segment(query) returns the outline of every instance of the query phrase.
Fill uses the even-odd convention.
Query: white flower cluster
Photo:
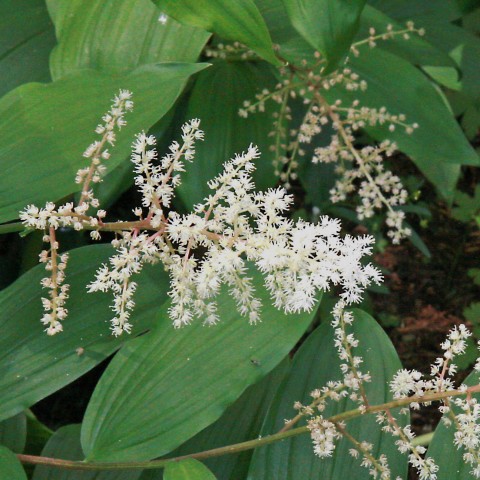
[[[170,147],[170,152],[163,157],[160,162],[155,163],[157,159],[157,151],[153,147],[156,143],[155,138],[144,133],[138,134],[132,146],[133,151],[131,159],[135,167],[135,182],[142,196],[142,207],[135,208],[134,212],[141,220],[130,230],[120,230],[116,233],[122,237],[112,242],[118,253],[110,258],[110,266],[104,264],[97,272],[95,280],[88,285],[89,292],[104,291],[111,291],[115,297],[112,306],[115,315],[112,321],[112,331],[115,336],[131,331],[130,316],[135,304],[133,297],[137,284],[131,281],[132,276],[139,273],[146,262],[152,264],[162,261],[168,269],[172,261],[174,250],[167,236],[168,221],[164,213],[164,208],[169,208],[175,187],[180,184],[179,172],[185,171],[182,159],[192,162],[195,152],[195,141],[203,139],[203,133],[199,128],[199,120],[195,119],[182,126],[182,147],[175,141]],[[143,208],[148,210],[145,220]],[[152,229],[154,233],[146,233]]]
[[[464,353],[466,348],[466,341],[472,335],[464,325],[456,326],[450,331],[446,340],[441,345],[444,352],[443,357],[437,358],[431,368],[431,379],[424,379],[422,374],[415,370],[399,370],[390,383],[391,390],[395,398],[405,398],[411,395],[421,397],[427,394],[447,391],[455,388],[450,376],[456,373],[457,367],[452,361],[455,357]],[[418,402],[413,402],[410,407],[419,408]]]
[[[452,360],[465,352],[467,339],[472,335],[463,324],[450,330],[446,340],[441,344],[444,353],[443,357],[439,357],[431,367],[431,379],[424,379],[422,374],[415,370],[400,370],[389,384],[395,399],[407,398],[411,396],[416,398],[409,406],[415,409],[419,409],[422,402],[422,398],[430,394],[453,391],[455,390],[455,386],[450,376],[456,373],[457,367]],[[480,479],[480,407],[475,399],[468,395],[465,399],[459,398],[453,399],[453,403],[461,411],[456,415],[451,405],[452,401],[448,398],[444,399],[439,409],[444,414],[443,421],[448,426],[455,425],[456,430],[454,443],[459,448],[465,448],[464,460],[473,466],[472,475]],[[425,459],[421,456],[425,453],[425,448],[418,446],[414,447],[412,443],[413,433],[404,429],[405,436],[397,442],[400,452],[411,451],[410,458],[410,463],[418,469],[420,478],[429,479],[436,479],[435,473],[438,469],[431,457]],[[466,385],[461,385],[457,391],[467,393]]]
[[[390,114],[385,108],[371,108],[359,105],[359,101],[355,100],[350,107],[342,107],[340,100],[329,102],[323,92],[340,87],[350,91],[364,91],[368,84],[347,66],[329,74],[324,74],[325,59],[317,52],[311,63],[304,61],[299,65],[283,67],[280,72],[284,78],[271,92],[267,89],[256,95],[256,102],[246,100],[239,112],[240,116],[245,117],[258,111],[264,111],[266,102],[271,99],[280,106],[274,114],[273,130],[269,133],[273,140],[271,149],[274,153],[275,172],[288,190],[291,181],[297,180],[296,170],[299,164],[299,157],[306,155],[306,145],[312,144],[327,124],[335,130],[327,146],[315,147],[312,161],[326,163],[334,162],[337,166],[335,171],[339,178],[330,193],[332,202],[345,201],[350,194],[356,192],[361,202],[356,209],[359,220],[371,217],[382,209],[386,209],[387,234],[395,244],[412,233],[405,225],[405,213],[398,208],[407,201],[407,193],[398,177],[385,169],[384,158],[392,156],[397,148],[395,144],[386,140],[377,145],[360,148],[355,145],[354,133],[362,128],[386,125],[391,133],[400,126],[406,134],[412,134],[418,125],[405,123],[405,114]],[[368,38],[353,44],[353,53],[358,55],[361,45],[367,44],[374,48],[377,40],[387,40],[399,35],[407,39],[413,31],[421,36],[425,31],[416,28],[412,22],[408,22],[405,29],[396,30],[390,25],[385,32],[378,35],[374,29],[370,29]],[[289,102],[300,98],[307,107],[299,127],[291,129],[292,113]]]
[[[125,113],[133,109],[132,94],[129,90],[120,90],[118,94],[114,98],[111,108],[102,118],[104,123],[97,126],[95,132],[101,136],[100,140],[96,141],[89,145],[83,154],[85,158],[91,159],[91,163],[89,167],[78,170],[75,180],[76,184],[83,184],[79,206],[83,208],[83,203],[90,204],[93,208],[98,208],[99,204],[98,200],[94,196],[93,190],[89,187],[91,183],[100,183],[107,168],[101,162],[110,158],[110,154],[106,148],[107,144],[114,146],[116,139],[115,127],[119,129],[127,124],[124,118]],[[87,205],[84,210],[89,210]]]
[[[387,480],[391,480],[391,471],[388,463],[388,459],[386,455],[382,454],[377,459],[372,455],[373,448],[373,444],[365,441],[360,442],[355,442],[354,444],[356,448],[350,448],[349,453],[353,458],[357,458],[360,454],[362,457],[361,466],[369,470],[369,474],[373,479]],[[401,480],[398,476],[396,480]]]
[[[384,108],[378,109],[363,107],[359,108],[359,103],[356,99],[350,107],[343,108],[340,100],[331,105],[323,105],[314,110],[320,119],[333,118],[332,126],[336,132],[331,138],[330,144],[325,147],[316,147],[312,161],[316,163],[336,163],[335,171],[340,178],[336,182],[330,193],[330,199],[334,203],[346,200],[349,195],[357,191],[361,203],[356,208],[357,216],[360,220],[372,217],[376,211],[387,208],[387,218],[386,223],[389,228],[388,234],[394,244],[411,234],[410,229],[404,226],[405,215],[403,211],[394,209],[406,203],[408,195],[401,182],[399,177],[386,170],[384,164],[384,157],[391,157],[398,147],[387,139],[377,145],[354,148],[355,137],[354,132],[367,125],[371,126],[388,124],[391,131],[398,125],[402,126],[408,135],[419,126],[415,124],[411,126],[404,123],[405,119],[404,115],[391,115]],[[318,123],[325,123],[325,120],[318,120]]]
[[[342,295],[347,303],[358,301],[363,291],[371,282],[380,280],[380,274],[372,265],[361,265],[361,258],[371,251],[372,237],[339,237],[340,223],[324,216],[316,226],[301,221],[296,224],[285,218],[284,214],[293,200],[283,189],[272,189],[266,192],[255,193],[251,174],[255,168],[253,162],[259,155],[257,148],[251,145],[245,153],[236,156],[225,164],[223,172],[208,184],[213,192],[203,203],[196,205],[193,213],[181,215],[171,210],[162,221],[151,248],[157,248],[156,255],[170,273],[172,305],[170,315],[176,328],[188,324],[196,317],[202,317],[208,325],[218,322],[217,306],[215,300],[223,284],[227,285],[230,293],[236,301],[240,313],[247,316],[252,323],[259,321],[261,303],[255,296],[255,291],[248,273],[247,261],[253,262],[265,275],[265,284],[272,296],[275,306],[287,313],[311,310],[315,304],[317,292],[327,290],[332,285],[341,285],[344,290]],[[164,192],[168,203],[172,192],[163,188],[154,192],[158,203],[163,204]],[[198,123],[190,123],[186,130],[198,140],[204,136],[198,129]],[[162,161],[167,177],[171,177],[169,169],[183,171],[183,164],[169,164]],[[192,147],[174,145],[171,152],[177,163],[177,151],[191,152]],[[194,252],[200,247],[204,250],[202,257],[197,257]],[[164,215],[151,206],[154,215]],[[145,160],[149,157],[146,153],[141,155]],[[171,182],[178,186],[179,179]],[[151,171],[146,165],[144,171]]]
[[[45,231],[43,241],[50,244],[50,249],[42,251],[40,255],[40,262],[45,264],[45,268],[49,275],[41,280],[42,286],[50,290],[48,299],[42,298],[45,313],[41,321],[46,327],[47,335],[53,335],[63,330],[61,322],[67,317],[67,310],[65,306],[68,295],[69,285],[64,283],[68,254],[57,255],[59,247],[56,237],[56,231],[62,227],[71,227],[78,231],[85,229],[91,230],[90,236],[96,240],[100,239],[99,229],[103,224],[102,220],[106,215],[105,210],[97,210],[96,216],[86,215],[91,206],[98,209],[99,203],[90,187],[90,183],[100,183],[106,168],[101,162],[111,157],[105,146],[108,144],[113,146],[116,139],[115,128],[119,129],[127,123],[124,118],[125,112],[133,110],[132,93],[126,90],[121,90],[114,98],[111,108],[101,119],[105,122],[96,127],[95,132],[101,135],[101,139],[92,143],[84,153],[84,157],[91,159],[90,166],[78,170],[75,180],[76,184],[82,184],[80,199],[76,207],[73,202],[69,202],[56,208],[54,202],[47,202],[44,208],[40,208],[34,205],[29,205],[19,213],[19,217],[27,229],[36,229]]]
[[[63,283],[65,278],[65,270],[68,259],[68,252],[57,256],[58,244],[54,238],[54,234],[52,231],[50,235],[44,235],[43,241],[51,243],[51,251],[43,250],[40,255],[40,262],[45,264],[45,271],[50,272],[50,276],[46,277],[41,280],[42,287],[49,290],[49,298],[41,298],[44,311],[45,312],[40,322],[46,327],[46,331],[48,335],[53,335],[63,330],[62,322],[66,317],[69,311],[64,307],[68,296],[69,285]]]
[[[335,441],[342,437],[341,433],[337,431],[335,424],[331,422],[319,415],[319,416],[309,419],[307,424],[314,446],[314,453],[321,458],[331,457],[335,449]]]
[[[409,425],[401,427],[391,412],[397,408],[400,400],[402,405],[417,409],[422,405],[429,405],[435,400],[440,401],[439,411],[444,414],[444,422],[448,425],[455,425],[454,445],[464,450],[463,457],[466,463],[472,465],[472,475],[480,479],[480,403],[470,395],[478,390],[478,385],[470,389],[465,385],[456,388],[449,376],[456,372],[456,367],[451,360],[465,352],[467,340],[471,334],[463,324],[453,328],[441,346],[444,351],[443,357],[437,359],[431,368],[431,379],[424,379],[422,374],[415,370],[400,369],[389,384],[394,398],[391,407],[386,404],[380,409],[375,405],[370,405],[363,385],[371,380],[369,375],[358,370],[364,360],[353,353],[359,342],[351,333],[351,326],[354,320],[352,313],[344,310],[345,306],[344,301],[339,301],[333,311],[334,342],[341,362],[340,367],[343,377],[311,392],[312,402],[308,405],[304,405],[300,402],[296,401],[293,408],[299,412],[293,420],[287,420],[281,432],[289,429],[303,417],[307,417],[307,424],[313,442],[315,454],[322,458],[332,456],[337,439],[344,438],[352,444],[350,454],[355,458],[362,457],[361,465],[367,468],[372,478],[391,479],[391,473],[386,455],[380,454],[377,459],[373,454],[373,445],[369,442],[358,440],[348,432],[341,420],[341,413],[329,418],[324,415],[325,410],[330,401],[338,402],[347,397],[360,403],[357,409],[360,415],[375,414],[383,432],[390,433],[395,439],[395,443],[400,453],[408,454],[409,463],[417,470],[419,477],[424,480],[436,480],[439,468],[432,457],[425,457],[426,448],[415,443],[415,436]],[[401,408],[400,413],[408,413],[408,408]],[[480,362],[477,362],[476,369],[480,372]]]
[[[335,338],[334,343],[341,361],[346,362],[339,365],[344,376],[341,383],[348,389],[350,399],[364,401],[364,398],[359,397],[358,393],[361,389],[364,382],[370,382],[371,378],[369,373],[362,373],[359,369],[363,362],[362,358],[353,354],[353,349],[358,346],[358,341],[352,333],[347,333],[348,328],[352,325],[354,318],[352,313],[345,310],[345,302],[340,301],[336,304],[332,314],[333,315],[332,326],[334,328]],[[365,408],[364,404],[359,408]]]
[[[51,310],[49,334],[61,330],[58,321],[65,318],[66,285],[62,286],[66,256],[57,263],[55,232],[60,227],[91,230],[92,238],[99,239],[101,231],[115,232],[116,238],[111,242],[117,251],[108,262],[98,269],[95,280],[88,285],[89,292],[111,291],[114,297],[112,327],[114,336],[131,330],[131,313],[135,305],[133,296],[137,286],[132,277],[140,272],[145,263],[162,263],[171,276],[170,295],[172,302],[169,312],[175,327],[183,326],[200,317],[209,325],[219,320],[215,298],[225,284],[235,300],[240,314],[248,317],[251,324],[260,320],[261,305],[248,272],[251,265],[255,265],[265,276],[265,285],[276,307],[287,313],[312,310],[319,292],[338,285],[342,287],[341,297],[346,304],[359,301],[367,286],[382,279],[379,271],[370,264],[362,265],[363,257],[371,253],[373,238],[369,236],[340,238],[340,221],[322,216],[315,225],[302,221],[295,223],[284,216],[294,199],[282,188],[256,193],[251,175],[255,168],[254,162],[260,155],[255,145],[225,163],[221,174],[208,183],[213,192],[190,213],[182,215],[172,210],[172,200],[186,161],[192,161],[195,154],[195,142],[204,138],[197,118],[182,126],[182,144],[173,141],[167,154],[158,161],[154,137],[140,133],[133,144],[132,161],[134,165],[135,183],[142,196],[141,206],[134,209],[137,221],[105,223],[106,211],[98,210],[95,217],[88,214],[89,207],[99,207],[89,183],[99,181],[103,169],[99,160],[108,156],[104,145],[115,141],[114,128],[124,126],[124,112],[132,108],[131,93],[122,90],[109,113],[103,117],[105,124],[97,126],[97,132],[103,135],[102,140],[91,145],[85,155],[92,160],[90,168],[81,170],[77,176],[84,181],[79,206],[70,202],[57,208],[51,202],[41,209],[31,204],[19,215],[28,228],[47,230],[52,249],[42,256],[52,274],[52,281],[43,283],[51,290],[51,299],[43,304]]]

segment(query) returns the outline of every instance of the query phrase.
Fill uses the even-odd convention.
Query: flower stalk
[[[61,469],[78,470],[111,470],[134,469],[149,469],[164,468],[168,463],[181,461],[187,459],[195,459],[199,460],[231,454],[253,449],[293,437],[311,433],[307,426],[302,426],[273,434],[268,436],[187,455],[148,461],[134,462],[102,462],[72,461],[47,457],[21,454],[16,454],[19,461],[25,464],[43,465]],[[400,407],[406,407],[413,403],[428,403],[454,397],[471,395],[480,392],[480,383],[466,389],[452,390],[419,396],[414,396],[393,400],[384,404],[372,405],[365,408],[356,408],[327,418],[328,421],[334,423],[345,422],[364,415],[387,411]]]

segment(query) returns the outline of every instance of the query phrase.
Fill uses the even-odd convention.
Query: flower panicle
[[[356,439],[347,431],[345,423],[326,417],[325,412],[331,402],[338,402],[347,397],[360,403],[358,410],[361,415],[376,413],[376,422],[380,425],[383,432],[391,434],[400,453],[407,454],[409,463],[416,469],[420,478],[426,480],[436,480],[439,468],[433,457],[426,455],[426,448],[416,443],[414,434],[410,425],[400,425],[391,410],[399,400],[407,400],[410,408],[419,409],[421,405],[432,405],[432,397],[439,401],[439,410],[443,415],[442,421],[448,426],[454,426],[454,446],[463,450],[463,460],[472,467],[471,474],[476,478],[480,478],[480,402],[471,394],[478,391],[478,385],[470,388],[463,384],[457,387],[449,377],[457,371],[453,361],[456,357],[465,353],[467,340],[472,335],[464,325],[459,325],[450,330],[445,341],[440,345],[445,353],[432,364],[430,378],[426,378],[416,370],[400,369],[393,377],[390,384],[393,400],[391,409],[387,403],[381,411],[375,406],[371,406],[358,394],[365,383],[369,381],[369,375],[357,371],[362,359],[353,353],[359,343],[353,334],[354,317],[340,301],[334,308],[332,326],[335,333],[335,341],[341,363],[340,369],[344,377],[336,381],[331,380],[326,385],[311,392],[312,402],[307,406],[296,400],[293,408],[300,413],[292,420],[288,420],[283,430],[290,428],[302,417],[306,417],[311,436],[315,454],[322,458],[332,456],[337,442],[343,437],[353,445],[349,453],[355,458],[361,457],[361,465],[369,469],[370,475],[374,478],[391,479],[387,456],[381,454],[377,459],[372,455],[373,447],[370,443]],[[399,415],[408,413],[408,408],[400,408]]]
[[[29,205],[19,213],[19,218],[27,229],[44,230],[43,242],[50,244],[50,248],[40,253],[40,263],[44,263],[49,276],[42,279],[41,284],[43,288],[48,289],[49,293],[48,298],[42,298],[44,313],[41,322],[45,326],[48,335],[53,335],[63,330],[62,322],[66,317],[68,312],[65,306],[68,296],[69,285],[64,283],[68,253],[58,254],[59,244],[56,238],[56,232],[63,228],[72,228],[77,231],[88,229],[93,240],[100,240],[99,230],[107,213],[99,208],[100,204],[89,184],[100,182],[106,168],[101,162],[109,158],[110,154],[106,148],[107,144],[113,146],[116,139],[115,129],[119,129],[126,125],[125,114],[133,109],[132,94],[127,90],[120,90],[114,98],[110,110],[102,117],[103,123],[98,125],[95,131],[102,136],[100,140],[92,143],[84,153],[84,157],[92,160],[89,167],[79,169],[74,182],[82,185],[79,203],[68,202],[58,207],[52,202],[47,202],[44,207]],[[96,214],[92,216],[87,213],[90,207],[97,209]]]
[[[408,201],[408,194],[399,177],[385,168],[385,160],[393,155],[398,148],[393,141],[386,140],[374,146],[358,147],[355,142],[355,135],[360,129],[380,127],[393,135],[403,134],[410,135],[419,127],[416,122],[407,122],[405,114],[389,112],[385,107],[376,108],[361,105],[360,100],[368,85],[347,62],[333,73],[325,73],[325,59],[317,51],[310,61],[304,60],[301,65],[287,66],[281,69],[282,80],[272,89],[263,89],[253,101],[245,100],[238,113],[245,118],[252,114],[265,112],[268,100],[277,103],[279,108],[273,108],[273,121],[271,133],[273,158],[275,173],[288,190],[298,178],[297,169],[300,157],[311,154],[313,163],[334,163],[338,179],[330,192],[330,200],[334,203],[346,201],[350,196],[356,193],[359,199],[356,208],[357,217],[362,220],[384,211],[387,235],[394,244],[411,235],[411,230],[405,222],[406,217],[402,207]],[[353,44],[351,53],[358,55],[363,44],[374,48],[378,40],[388,40],[399,35],[408,41],[412,34],[423,35],[425,30],[415,27],[414,22],[407,22],[406,26],[395,29],[391,24],[380,35],[374,28],[370,28],[368,38]],[[341,99],[333,100],[332,90],[339,91],[358,92],[358,98],[349,105],[342,105]],[[298,108],[299,100],[304,104],[303,117],[299,125],[292,125],[293,120],[291,103],[296,103]],[[322,143],[321,132],[330,136],[329,144],[318,146],[315,142]]]

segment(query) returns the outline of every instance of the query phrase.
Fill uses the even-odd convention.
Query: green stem
[[[165,467],[168,463],[177,462],[187,459],[204,459],[229,454],[237,453],[243,451],[252,449],[294,436],[306,433],[309,431],[307,427],[300,427],[295,429],[261,438],[187,455],[143,462],[122,462],[88,463],[84,461],[72,461],[53,458],[21,454],[16,455],[21,463],[28,464],[44,465],[57,468],[76,470],[111,470],[134,469],[153,469]]]
[[[20,454],[16,455],[20,462],[27,464],[45,465],[50,467],[75,470],[110,470],[133,469],[148,469],[163,468],[169,463],[189,459],[203,459],[241,452],[259,447],[309,432],[308,427],[304,426],[270,435],[265,437],[217,448],[187,455],[143,462],[100,462],[72,461],[47,457]],[[480,384],[468,388],[466,391],[452,390],[398,399],[382,404],[369,406],[362,411],[357,408],[328,418],[329,422],[336,423],[352,419],[364,415],[407,406],[411,403],[426,403],[443,399],[448,397],[465,395],[480,392]]]
[[[415,446],[429,446],[433,438],[435,432],[429,432],[431,433],[424,434],[417,437],[413,439],[411,443]]]

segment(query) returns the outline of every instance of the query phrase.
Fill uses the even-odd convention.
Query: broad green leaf
[[[141,474],[141,470],[106,470],[102,471],[96,470],[68,470],[38,465],[35,468],[32,480],[137,480]],[[59,428],[49,440],[42,451],[41,455],[45,457],[55,458],[69,460],[83,460],[84,458],[80,443],[80,431],[81,427],[78,423]]]
[[[206,66],[201,64],[161,64],[142,67],[124,76],[113,76],[91,70],[84,71],[51,84],[26,84],[12,91],[0,100],[0,164],[3,174],[0,180],[0,223],[18,218],[18,211],[30,203],[43,203],[48,200],[54,201],[78,190],[80,186],[74,183],[75,172],[86,164],[82,155],[86,147],[98,136],[93,131],[103,115],[109,108],[113,95],[121,88],[134,91],[135,111],[127,115],[127,124],[118,135],[118,141],[108,165],[111,170],[122,161],[130,150],[134,132],[146,130],[168,111],[181,91],[188,77]]]
[[[237,41],[246,45],[267,61],[275,65],[281,65],[273,51],[273,47],[269,32],[265,23],[253,0],[238,0],[234,1],[228,0],[154,0],[155,4],[164,12],[182,23],[195,26],[214,33],[227,40]]]
[[[463,454],[467,452],[462,448],[458,449],[454,442],[454,434],[456,430],[454,425],[448,427],[441,421],[435,431],[434,435],[427,452],[427,458],[433,458],[439,469],[437,473],[437,480],[473,480],[477,478],[470,473],[473,469],[472,465],[468,464],[463,458]],[[480,376],[478,372],[472,372],[463,383],[469,386],[475,385],[480,383]],[[480,401],[480,394],[476,393],[472,396]],[[458,408],[453,407],[454,412],[459,413]]]
[[[27,480],[27,477],[23,468],[21,464],[16,457],[15,454],[5,447],[0,446],[0,478],[7,480]]]
[[[265,112],[251,115],[247,118],[241,118],[238,113],[245,100],[255,101],[255,94],[259,93],[261,88],[270,88],[274,86],[275,80],[269,65],[262,63],[232,62],[217,62],[197,77],[189,98],[184,119],[201,118],[201,127],[205,132],[205,141],[197,143],[195,159],[182,176],[182,185],[178,188],[179,195],[185,204],[189,207],[202,200],[212,192],[206,183],[222,171],[222,165],[236,154],[245,151],[251,143],[257,145],[262,155],[256,162],[257,169],[253,176],[258,190],[263,190],[274,186],[277,180],[274,174],[273,163],[273,155],[269,148],[273,141],[269,134],[272,129],[273,113],[279,109],[278,105],[267,101]]]
[[[416,0],[370,0],[367,2],[398,21],[416,21],[418,27],[423,26],[421,22],[434,19],[436,20],[449,21],[459,18],[463,13],[455,0],[430,0],[427,2],[419,2]]]
[[[360,460],[352,458],[347,451],[353,446],[345,438],[338,442],[332,458],[320,459],[314,455],[309,434],[286,439],[255,450],[248,476],[248,480],[288,480],[307,479],[340,480],[351,478],[362,480],[371,478],[367,469],[360,467]],[[290,374],[279,389],[270,408],[262,429],[262,435],[272,434],[281,429],[284,424],[284,419],[295,417],[293,402],[298,401],[306,405],[311,402],[310,392],[325,385],[327,381],[343,379],[338,354],[334,345],[334,332],[330,324],[324,323],[308,337],[295,355]],[[355,320],[351,328],[360,344],[355,350],[355,355],[363,357],[362,372],[371,372],[372,382],[365,384],[366,393],[371,405],[383,403],[392,399],[388,385],[394,374],[401,366],[400,361],[387,335],[371,316],[360,310],[354,309]],[[347,422],[346,430],[359,441],[368,441],[374,445],[372,454],[377,457],[382,453],[388,456],[392,477],[406,478],[407,470],[407,458],[399,454],[394,443],[395,439],[389,434],[383,433],[374,415],[355,419]],[[358,404],[348,399],[344,399],[337,403],[330,403],[322,414],[326,418],[336,414],[356,408]],[[404,423],[405,417],[401,417],[400,424]]]
[[[365,92],[349,92],[344,88],[333,89],[324,93],[332,101],[340,97],[346,104],[357,98],[362,106],[381,108],[384,105],[391,114],[405,114],[409,124],[418,123],[419,127],[411,135],[407,135],[403,128],[398,127],[394,132],[390,132],[387,127],[365,127],[366,131],[378,140],[387,138],[396,142],[400,150],[410,156],[419,169],[436,187],[438,192],[445,198],[451,201],[460,170],[460,165],[480,165],[480,159],[464,135],[442,97],[428,79],[419,71],[409,63],[402,59],[385,51],[373,49],[366,55],[351,60],[352,67],[369,85]],[[422,100],[420,109],[418,99]]]
[[[306,41],[323,54],[327,61],[327,70],[331,72],[346,55],[359,26],[359,19],[366,0],[282,0],[289,17],[293,25]]]
[[[164,474],[164,480],[215,480],[215,477],[205,465],[198,461],[193,459],[189,459],[176,463],[170,463],[166,466]]]
[[[0,327],[2,334],[0,341],[0,420],[14,415],[71,382],[92,368],[113,353],[123,343],[132,338],[128,336],[114,337],[110,334],[109,323],[112,313],[109,308],[112,300],[108,294],[86,294],[85,286],[94,278],[95,269],[112,254],[113,250],[109,245],[95,245],[72,250],[67,268],[67,282],[71,287],[67,306],[70,315],[65,321],[63,332],[52,337],[46,335],[40,322],[42,314],[41,297],[45,295],[38,282],[45,276],[43,265],[38,265],[0,293]],[[139,288],[136,297],[136,305],[133,317],[134,333],[139,334],[152,326],[156,314],[166,299],[168,280],[162,268],[148,267],[138,277]]]
[[[179,456],[233,444],[257,438],[260,433],[262,424],[270,404],[280,384],[290,368],[290,362],[288,358],[281,363],[268,375],[259,382],[249,387],[236,402],[231,405],[217,421],[199,433],[170,455]],[[231,454],[202,460],[220,480],[232,480],[246,477],[253,451],[248,450],[237,454]],[[156,471],[156,476],[142,475],[141,480],[161,480],[160,472]]]
[[[77,70],[89,68],[112,74],[124,73],[135,69],[142,65],[164,62],[195,62],[209,36],[207,32],[193,27],[182,25],[170,19],[165,23],[158,21],[162,12],[149,0],[111,0],[107,2],[103,0],[70,0],[66,2],[62,0],[46,0],[54,22],[59,43],[52,53],[50,63],[53,78],[58,79]]]
[[[8,448],[16,453],[22,453],[24,449],[26,441],[27,427],[26,418],[25,414],[22,412],[1,422],[0,423],[0,444]]]
[[[82,446],[89,461],[146,460],[168,453],[219,418],[228,406],[236,400],[247,387],[261,379],[279,363],[296,343],[312,320],[314,313],[286,315],[271,306],[269,295],[262,284],[262,278],[258,272],[252,272],[257,294],[263,304],[260,324],[251,325],[237,313],[234,300],[225,292],[219,298],[220,324],[206,328],[199,320],[190,326],[177,330],[172,327],[165,306],[157,328],[148,335],[134,340],[121,349],[110,364],[97,385],[87,409],[82,429]]]
[[[55,44],[55,37],[53,27],[43,0],[3,0],[0,4],[0,70],[2,74],[2,81],[0,85],[0,97],[14,88],[26,82],[35,81],[48,81],[50,77],[48,63],[48,57]]]

